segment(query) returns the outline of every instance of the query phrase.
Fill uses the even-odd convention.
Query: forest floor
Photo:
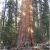
[[[50,44],[46,44],[42,43],[40,44],[36,44],[38,45],[34,46],[34,48],[32,47],[28,47],[27,49],[27,47],[21,48],[23,50],[32,50],[32,49],[33,48],[33,50],[48,50],[50,49]],[[17,47],[13,47],[10,49],[5,48],[5,46],[1,49],[0,47],[0,50],[17,50]],[[19,49],[20,50],[20,48]]]

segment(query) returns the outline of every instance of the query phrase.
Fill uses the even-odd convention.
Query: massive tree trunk
[[[35,42],[35,25],[34,16],[35,18],[37,14],[36,13],[36,2],[35,4],[36,0],[33,0],[33,6],[32,4],[32,0],[22,0],[22,10],[20,19],[19,26],[19,34],[18,38],[17,47],[30,47],[34,46]]]

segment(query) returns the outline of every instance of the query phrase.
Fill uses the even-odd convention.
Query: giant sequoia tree
[[[32,4],[32,0],[22,0],[22,4],[21,8],[22,6],[21,12],[22,10],[21,15],[19,25],[19,34],[18,38],[17,47],[26,47],[30,46],[30,47],[35,45],[35,20],[34,20],[37,14],[36,13],[36,7],[37,9],[36,4],[36,0],[33,0],[33,6]]]

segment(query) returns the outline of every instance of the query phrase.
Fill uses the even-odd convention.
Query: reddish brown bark
[[[17,46],[20,47],[33,46],[35,42],[35,21],[33,19],[34,16],[35,18],[35,13],[33,17],[33,12],[32,0],[23,0],[22,7],[22,12],[20,21],[19,25],[20,23],[19,27],[20,25],[19,31],[18,42]],[[35,11],[35,10],[34,9],[34,11]]]

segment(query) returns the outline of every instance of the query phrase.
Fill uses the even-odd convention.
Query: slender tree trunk
[[[17,0],[16,1],[15,7],[16,5],[15,12],[15,22],[16,32],[17,30]]]
[[[4,30],[5,24],[5,18],[6,6],[7,0],[5,0],[5,6],[3,11],[2,9],[2,30]]]

